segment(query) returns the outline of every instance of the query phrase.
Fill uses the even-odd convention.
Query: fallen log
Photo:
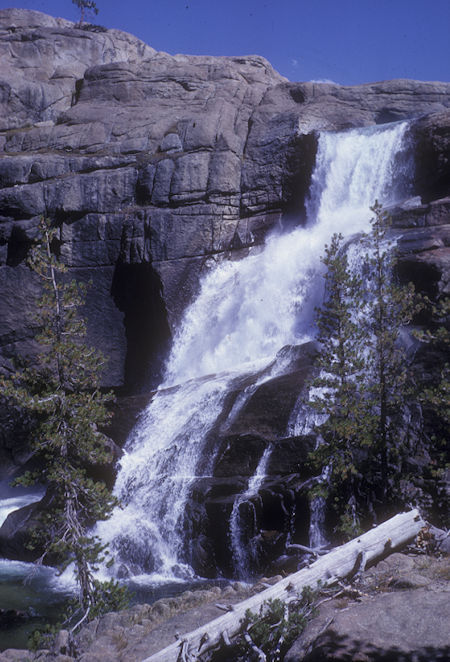
[[[258,613],[268,601],[276,599],[287,600],[295,594],[300,595],[303,588],[308,586],[315,589],[319,581],[324,585],[333,583],[357,573],[360,569],[381,559],[413,540],[425,524],[417,510],[399,514],[357,538],[333,550],[310,565],[285,578],[261,592],[235,605],[233,610],[180,637],[178,641],[141,662],[175,662],[183,658],[195,661],[202,653],[215,646],[222,640],[227,640],[240,632],[247,609]]]

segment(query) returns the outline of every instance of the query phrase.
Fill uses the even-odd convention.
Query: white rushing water
[[[234,503],[230,519],[230,536],[234,565],[237,576],[242,579],[248,579],[251,573],[250,562],[256,554],[256,550],[252,549],[251,535],[247,536],[248,542],[243,541],[243,536],[245,529],[245,519],[243,527],[241,508],[244,503],[250,503],[253,514],[253,518],[255,519],[254,507],[250,500],[257,495],[261,487],[266,476],[266,470],[272,449],[269,444],[264,451],[261,457],[254,474],[250,479],[246,491],[237,497]],[[256,520],[254,526],[252,529],[256,529]]]
[[[184,519],[189,491],[196,474],[208,434],[220,414],[231,380],[237,376],[259,370],[270,363],[282,347],[301,343],[313,338],[313,312],[321,297],[320,256],[334,231],[347,236],[369,229],[370,209],[376,199],[385,204],[396,200],[396,168],[404,168],[404,161],[395,158],[403,151],[406,127],[404,123],[320,135],[318,152],[308,205],[308,226],[297,228],[288,234],[269,238],[264,248],[240,261],[222,262],[203,279],[199,295],[187,310],[175,337],[164,381],[128,442],[121,462],[115,491],[123,505],[109,521],[98,525],[98,533],[110,546],[116,561],[115,572],[124,563],[133,574],[149,574],[159,581],[187,577],[191,571],[184,558]],[[248,485],[254,495],[258,480]]]
[[[309,537],[309,545],[313,548],[318,548],[325,547],[328,543],[324,533],[325,526],[325,513],[326,501],[325,497],[318,495],[310,499],[310,514]],[[319,480],[319,484],[328,483],[330,478],[331,468],[328,464],[323,469]]]

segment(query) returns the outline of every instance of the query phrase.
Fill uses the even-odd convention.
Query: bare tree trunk
[[[308,586],[314,589],[319,581],[324,585],[357,573],[361,568],[373,563],[413,540],[424,525],[419,512],[414,510],[397,515],[361,536],[333,550],[309,566],[285,578],[274,585],[234,606],[232,611],[184,635],[176,642],[157,653],[147,658],[141,662],[177,662],[180,658],[180,651],[183,650],[189,660],[195,661],[200,654],[218,644],[224,637],[229,638],[239,633],[246,611],[261,612],[268,600],[278,599],[285,600],[296,594],[301,594],[302,589]]]

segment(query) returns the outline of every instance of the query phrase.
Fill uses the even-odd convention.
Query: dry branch
[[[324,585],[329,584],[349,576],[358,571],[362,565],[370,565],[413,540],[424,525],[418,510],[414,510],[397,515],[361,536],[333,550],[307,567],[283,579],[272,586],[234,606],[233,611],[219,617],[182,636],[184,649],[188,648],[188,653],[191,660],[197,660],[201,646],[202,653],[220,642],[225,632],[230,638],[240,632],[247,609],[259,613],[268,600],[280,599],[285,601],[294,593],[301,594],[302,589],[308,586],[314,589],[319,581]],[[157,653],[147,658],[142,662],[177,662],[180,657],[180,642],[176,642]],[[209,637],[205,646],[206,633]]]

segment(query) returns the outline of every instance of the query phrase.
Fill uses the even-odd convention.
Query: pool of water
[[[73,596],[76,587],[69,572],[60,577],[55,569],[44,566],[36,567],[32,564],[0,559],[0,610],[14,610],[18,616],[0,629],[0,651],[9,648],[26,648],[29,635],[36,629],[48,623],[55,623],[60,619],[67,599]],[[170,582],[145,582],[145,578],[140,578],[139,581],[128,580],[127,584],[131,597],[130,604],[143,603],[152,603],[161,598],[175,597],[185,591],[208,586],[227,584],[227,580],[212,581],[199,578],[188,581]]]
[[[42,627],[48,623],[55,623],[60,619],[66,602],[76,592],[76,584],[69,568],[61,577],[55,568],[0,558],[0,611],[3,615],[3,620],[0,624],[0,651],[9,648],[26,648],[29,636],[35,629]],[[217,585],[229,583],[225,580],[212,581],[199,578],[176,581],[144,575],[126,581],[131,595],[131,604],[142,603],[152,603],[161,598],[174,597],[187,590],[204,587],[213,583]],[[19,508],[39,500],[44,495],[42,490],[18,488],[12,488],[8,483],[0,482],[0,526],[9,514]]]
[[[64,585],[58,578],[55,569],[43,566],[37,567],[33,564],[0,558],[0,608],[1,612],[0,643],[0,650],[11,647],[26,647],[28,636],[36,627],[56,619],[61,606],[70,593],[70,587]],[[0,481],[0,527],[4,522],[8,515],[16,510],[41,499],[44,492],[41,488],[12,487],[8,481]]]
[[[26,647],[29,634],[35,629],[47,623],[56,621],[60,615],[62,606],[72,592],[72,587],[61,582],[57,575],[55,569],[44,566],[37,567],[29,563],[0,559],[0,610],[6,611],[10,610],[14,612],[0,630],[0,650],[11,647],[21,648]]]

